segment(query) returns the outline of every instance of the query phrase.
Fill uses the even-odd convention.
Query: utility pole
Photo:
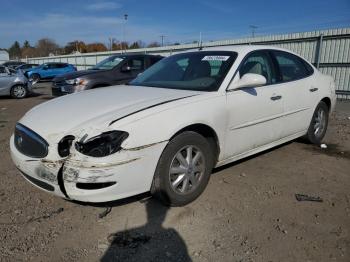
[[[124,18],[123,29],[122,37],[122,41],[121,45],[122,51],[123,53],[124,47],[123,49],[123,45],[125,41],[125,31],[126,23],[128,18],[128,14],[124,14]],[[125,53],[126,51],[126,45],[125,47]]]
[[[161,40],[161,45],[163,48],[164,44],[164,38],[167,36],[164,35],[162,35],[160,36]]]
[[[113,49],[113,45],[115,38],[111,38],[110,36],[109,40],[110,44],[110,51],[114,50]]]
[[[199,48],[201,51],[202,47],[202,32],[200,32],[199,37]]]
[[[250,25],[249,27],[251,28],[252,37],[254,38],[255,36],[255,32],[258,27],[254,25]]]

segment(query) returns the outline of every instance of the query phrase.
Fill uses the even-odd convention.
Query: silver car
[[[10,95],[11,97],[19,99],[24,98],[32,91],[32,85],[20,70],[16,73],[12,71],[10,71],[7,67],[3,66],[0,66],[0,96],[6,96]]]

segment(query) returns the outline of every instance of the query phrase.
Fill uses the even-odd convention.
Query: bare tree
[[[44,38],[39,40],[38,41],[35,47],[36,47],[36,50],[37,56],[47,56],[51,54],[56,54],[61,53],[61,50],[57,43],[53,40],[48,38]]]
[[[160,47],[161,46],[160,43],[155,41],[156,42],[151,42],[150,45],[149,43],[147,47]]]

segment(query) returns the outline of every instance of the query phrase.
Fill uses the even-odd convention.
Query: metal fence
[[[221,46],[247,44],[271,45],[288,49],[297,53],[304,57],[316,66],[321,72],[331,75],[335,78],[336,84],[337,94],[339,98],[350,98],[350,28],[341,28],[339,29],[333,29],[308,32],[274,35],[258,37],[227,40],[202,43],[203,47]],[[34,63],[57,62],[66,62],[75,65],[79,70],[89,68],[112,54],[120,54],[122,51],[111,51],[107,52],[89,53],[44,57],[36,58],[29,58],[25,61]],[[198,48],[198,44],[185,44],[183,45],[178,45],[162,47],[137,49],[127,50],[128,53],[143,53],[169,55],[186,50]]]

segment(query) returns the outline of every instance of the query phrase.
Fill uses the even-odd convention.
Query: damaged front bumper
[[[58,158],[56,153],[51,153],[58,148],[54,146],[49,146],[49,153],[47,157],[40,159],[27,157],[18,151],[14,144],[14,138],[12,135],[10,143],[11,153],[13,161],[18,169],[22,172],[24,178],[37,187],[61,197],[73,200],[88,202],[103,202],[116,200],[149,191],[151,186],[154,174],[158,160],[163,150],[166,145],[166,141],[136,148],[130,149],[124,149],[107,157],[98,158],[85,156],[74,150],[66,159]]]

